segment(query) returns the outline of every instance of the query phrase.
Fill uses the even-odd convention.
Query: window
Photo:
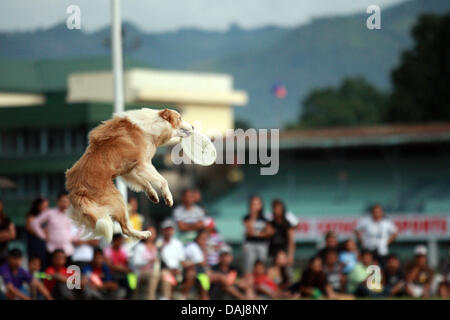
[[[64,152],[64,139],[65,141],[64,134],[64,130],[62,129],[57,129],[53,128],[49,130],[48,131],[48,152],[51,153],[60,153]]]
[[[27,175],[25,176],[24,177],[24,187],[25,195],[32,196],[36,196],[40,194],[40,176],[38,175]]]
[[[24,152],[27,154],[36,154],[39,152],[40,148],[40,134],[39,130],[35,129],[25,129],[23,133],[24,137]]]
[[[65,177],[64,173],[57,173],[53,174],[49,174],[48,177],[48,191],[49,195],[56,195],[61,192],[65,190]]]
[[[1,134],[1,144],[2,148],[1,149],[2,154],[7,155],[16,154],[18,149],[18,134],[17,130],[3,130]]]
[[[86,127],[79,127],[72,129],[72,151],[77,152],[83,152],[87,146],[88,133]]]

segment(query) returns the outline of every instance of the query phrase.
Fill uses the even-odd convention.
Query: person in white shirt
[[[157,232],[155,227],[151,226],[146,229],[152,233],[152,234],[149,238],[138,243],[135,247],[132,254],[131,263],[134,270],[138,276],[138,283],[135,293],[135,298],[141,299],[156,300],[156,294],[160,278],[160,264],[158,254],[158,250],[156,242],[157,236]]]
[[[73,241],[74,249],[72,257],[72,261],[82,269],[87,265],[90,264],[94,257],[94,252],[95,248],[99,246],[99,239],[93,239],[85,240],[87,239],[82,239],[81,235],[84,234],[84,227],[80,227],[74,224],[72,227],[72,233],[75,240]]]
[[[355,230],[356,236],[361,243],[363,248],[372,251],[375,255],[379,263],[383,265],[386,256],[388,255],[389,251],[388,246],[397,238],[397,229],[394,223],[390,219],[384,218],[384,213],[381,205],[377,204],[372,207],[370,217],[365,217],[359,220]]]
[[[187,262],[183,245],[181,241],[174,237],[175,229],[175,224],[172,220],[168,219],[163,221],[161,225],[162,237],[157,242],[157,246],[160,250],[161,266],[161,273],[162,293],[163,299],[171,299],[173,290],[182,279],[183,273],[182,275],[183,268],[189,267],[189,263]]]
[[[206,254],[207,246],[208,242],[209,234],[208,230],[204,229],[197,233],[195,241],[191,242],[185,246],[185,252],[186,260],[193,264],[191,266],[187,267],[185,271],[185,280],[184,285],[182,289],[182,294],[186,296],[190,292],[191,288],[195,285],[196,281],[198,275],[203,274],[209,275],[209,267],[207,263]],[[208,299],[208,291],[199,284],[199,288],[200,298],[203,300]]]

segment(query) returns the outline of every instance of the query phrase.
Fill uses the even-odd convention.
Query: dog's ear
[[[167,121],[171,124],[171,126],[175,128],[176,122],[176,121],[175,117],[172,111],[166,108],[166,109],[163,110],[159,112],[160,117]]]

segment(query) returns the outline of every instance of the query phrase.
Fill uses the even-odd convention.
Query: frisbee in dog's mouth
[[[184,128],[179,128],[179,133],[178,131],[179,136],[183,138],[186,137],[190,136],[193,132],[193,130],[189,130]]]
[[[183,137],[181,141],[182,148],[184,153],[195,163],[203,166],[207,166],[211,165],[215,162],[217,157],[217,153],[214,145],[209,138],[198,132],[192,131],[187,137]]]

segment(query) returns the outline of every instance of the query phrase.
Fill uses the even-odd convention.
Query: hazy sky
[[[194,27],[212,30],[226,30],[231,23],[235,22],[246,28],[253,28],[269,24],[288,26],[294,26],[309,21],[312,17],[359,12],[365,12],[368,5],[375,4],[379,5],[381,9],[404,0],[122,0],[122,19],[135,23],[141,29],[147,31],[161,31],[174,30],[184,27]],[[82,29],[86,31],[93,31],[108,24],[110,20],[110,0],[0,0],[0,30],[4,31],[27,30],[33,30],[37,28],[47,28],[67,19],[66,9],[70,4],[78,5],[81,9],[81,21]]]

